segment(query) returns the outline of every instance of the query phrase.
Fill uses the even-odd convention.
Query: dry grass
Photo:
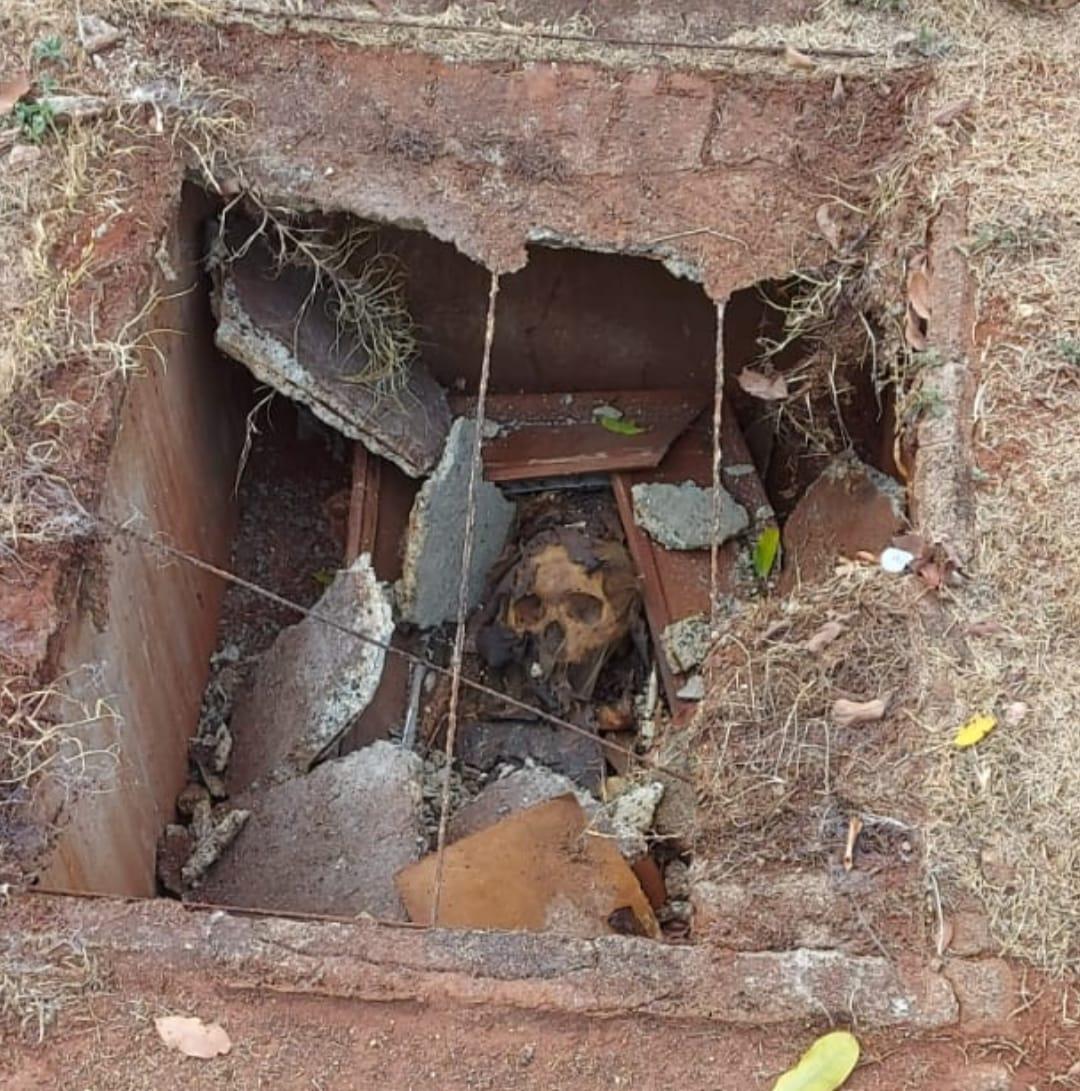
[[[267,205],[244,185],[245,197],[235,199],[223,210],[219,235],[223,262],[240,259],[258,240],[268,247],[278,268],[293,264],[313,273],[308,296],[301,302],[296,318],[297,326],[309,308],[324,301],[334,319],[338,339],[350,346],[348,358],[356,367],[344,380],[368,386],[388,395],[399,393],[408,382],[409,370],[418,353],[417,334],[405,300],[405,279],[403,267],[393,256],[379,251],[377,229],[354,221],[321,223],[301,216],[291,209]],[[229,250],[225,244],[234,210],[240,214],[243,242]]]
[[[900,52],[934,42],[941,53],[935,83],[913,108],[911,157],[883,178],[879,215],[899,257],[920,248],[936,207],[954,195],[967,200],[971,229],[966,248],[977,289],[976,306],[983,337],[971,363],[977,381],[974,428],[977,555],[971,559],[966,587],[952,592],[945,604],[957,635],[970,620],[991,618],[1005,626],[1005,634],[958,642],[931,640],[918,625],[911,646],[912,715],[920,730],[926,782],[913,785],[912,806],[924,816],[928,868],[949,901],[973,894],[984,904],[1005,950],[1053,970],[1080,970],[1080,850],[1074,833],[1080,817],[1075,788],[1080,770],[1080,558],[1073,529],[1080,511],[1080,371],[1080,147],[1075,136],[1080,107],[1080,10],[1047,17],[1022,13],[996,0],[910,0],[899,15],[828,0],[818,20],[789,34],[799,44],[830,46],[841,42]],[[954,728],[974,713],[991,710],[1001,717],[1017,701],[1030,708],[1022,724],[1002,726],[974,751],[959,753],[950,746]],[[888,343],[898,367],[902,408],[922,409],[921,358],[903,350],[895,328]],[[794,680],[782,673],[787,693],[770,712],[783,725],[806,703]],[[878,286],[886,306],[899,304],[902,268],[881,269]],[[941,127],[932,118],[969,99],[960,120]],[[760,778],[769,746],[750,768]]]
[[[919,740],[909,716],[915,696],[912,667],[913,651],[908,624],[924,596],[916,580],[889,576],[875,568],[847,564],[823,585],[798,589],[785,600],[769,599],[730,622],[709,662],[709,697],[697,723],[696,778],[702,803],[699,854],[721,872],[736,872],[749,863],[837,863],[850,815],[861,814],[871,837],[877,827],[882,836],[918,825],[917,787],[922,773]],[[887,717],[879,723],[839,727],[830,712],[838,698],[887,701]],[[840,635],[818,653],[807,650],[806,641],[832,620],[844,627]]]
[[[95,959],[77,937],[42,933],[23,936],[10,933],[0,939],[0,1020],[15,1026],[23,1040],[41,1043],[47,1030],[62,1012],[103,988],[104,983]]]

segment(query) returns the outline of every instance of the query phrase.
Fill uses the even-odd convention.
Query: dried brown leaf
[[[986,637],[1006,632],[1006,627],[994,619],[985,619],[968,624],[965,629],[966,634],[973,637]]]
[[[1029,711],[1029,707],[1025,702],[1019,701],[1014,701],[1009,704],[1006,709],[1004,718],[1007,725],[1011,727],[1016,727],[1025,719]]]
[[[841,103],[846,97],[846,93],[843,80],[842,75],[838,73],[835,78],[832,95],[832,101],[835,103]]]
[[[186,1056],[203,1059],[208,1059],[231,1052],[231,1042],[225,1030],[217,1023],[204,1024],[198,1017],[165,1016],[155,1018],[155,1027],[163,1043],[168,1047],[176,1050]]]
[[[946,578],[946,572],[943,566],[933,561],[924,561],[915,565],[915,573],[929,587],[934,590],[938,590],[944,585]]]
[[[846,631],[846,627],[840,621],[832,620],[822,625],[813,635],[805,641],[805,649],[813,654],[818,654],[826,647],[837,639],[842,633]]]
[[[919,320],[912,308],[908,307],[906,311],[905,338],[909,346],[916,351],[924,351],[927,347],[928,341],[920,325]]]
[[[908,300],[916,315],[925,321],[929,321],[931,314],[931,284],[929,276],[924,269],[919,268],[910,270],[908,277],[907,286]]]
[[[822,235],[834,250],[839,250],[841,241],[841,234],[840,227],[832,216],[828,203],[824,203],[816,209],[815,218],[818,227]]]
[[[0,114],[6,114],[10,112],[23,96],[31,90],[31,82],[26,74],[21,74],[14,77],[0,81]]]
[[[880,698],[862,702],[840,698],[835,701],[832,708],[832,719],[839,727],[848,727],[880,720],[885,715],[887,704],[885,700]]]
[[[786,63],[791,67],[803,70],[810,70],[816,68],[816,62],[807,54],[797,49],[789,44],[785,45],[784,56]]]
[[[894,536],[891,543],[894,548],[904,550],[916,558],[923,558],[928,552],[928,547],[924,538],[920,535],[912,533]]]
[[[786,379],[781,375],[777,375],[770,378],[758,372],[745,367],[737,376],[738,385],[749,395],[764,400],[781,400],[787,397],[788,391]]]
[[[945,127],[971,111],[975,104],[975,100],[969,96],[947,104],[933,115],[931,119],[932,124],[941,127]]]
[[[850,816],[849,824],[843,860],[844,871],[851,871],[854,866],[854,855],[857,839],[863,828],[863,822],[859,816]]]

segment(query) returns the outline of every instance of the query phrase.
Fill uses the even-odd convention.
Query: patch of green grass
[[[1080,337],[1067,336],[1058,339],[1056,345],[1056,349],[1061,358],[1069,365],[1076,368],[1080,368]]]
[[[51,35],[37,40],[32,47],[32,55],[35,61],[64,63],[65,58],[62,38],[58,35]]]
[[[1057,232],[1052,224],[1045,219],[1035,216],[1023,216],[1012,222],[994,220],[982,222],[976,226],[974,234],[968,241],[968,253],[973,256],[990,251],[998,251],[1014,253],[1025,252],[1032,253],[1052,247],[1057,242]]]
[[[940,59],[946,57],[952,50],[952,43],[947,37],[932,28],[923,25],[919,27],[912,48],[920,55],[929,59]]]
[[[54,113],[50,105],[43,101],[17,103],[13,112],[24,139],[34,144],[40,144],[51,131],[55,131]]]

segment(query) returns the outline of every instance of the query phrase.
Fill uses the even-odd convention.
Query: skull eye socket
[[[593,624],[600,620],[603,613],[603,602],[594,596],[585,593],[575,592],[567,596],[567,612],[574,619],[585,624]]]
[[[514,605],[514,612],[519,623],[526,626],[535,625],[543,615],[543,604],[538,596],[530,594],[518,599]]]

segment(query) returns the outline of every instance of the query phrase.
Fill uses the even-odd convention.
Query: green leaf
[[[776,562],[780,547],[780,533],[778,527],[767,527],[760,534],[755,543],[753,553],[753,564],[754,570],[758,577],[763,580],[768,578]]]
[[[858,1062],[860,1051],[857,1039],[847,1031],[838,1031],[820,1037],[804,1054],[794,1068],[783,1074],[775,1084],[772,1091],[839,1091]]]
[[[615,418],[607,416],[600,416],[597,421],[603,428],[615,434],[631,436],[644,433],[647,429],[627,417]]]

